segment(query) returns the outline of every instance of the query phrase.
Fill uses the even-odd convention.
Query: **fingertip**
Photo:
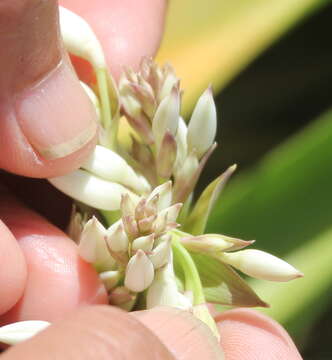
[[[0,273],[0,286],[1,290],[0,305],[0,314],[4,313],[14,306],[22,295],[25,287],[27,275],[26,263],[23,254],[14,237],[1,220],[0,221],[0,261],[2,270]]]
[[[256,311],[249,309],[234,309],[220,314],[215,317],[221,336],[221,345],[225,352],[228,360],[264,360],[268,358],[282,360],[300,360],[302,358],[292,340],[286,331],[276,322],[270,318]]]

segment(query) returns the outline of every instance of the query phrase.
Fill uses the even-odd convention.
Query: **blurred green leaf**
[[[273,1],[259,0],[234,0],[230,1],[224,0],[183,0],[170,2],[165,36],[157,57],[158,63],[170,62],[175,68],[186,90],[184,96],[184,112],[188,111],[203,90],[212,82],[214,87],[217,91],[223,87],[252,60],[299,21],[331,1],[326,0],[277,0]]]
[[[328,286],[332,286],[332,270],[331,264],[332,246],[324,235],[332,226],[332,110],[318,120],[268,155],[251,171],[236,178],[228,186],[223,195],[222,201],[211,215],[208,227],[208,231],[223,233],[244,238],[256,238],[257,247],[271,252],[282,257],[294,253],[295,263],[305,274],[305,280],[298,280],[285,285],[260,285],[259,296],[272,300],[272,288],[276,288],[273,297],[277,304],[270,314],[286,325],[299,314],[300,309],[328,295],[324,292]],[[311,319],[320,313],[318,306],[311,306],[301,317]],[[287,293],[288,305],[277,303]],[[320,243],[316,250],[315,243]],[[293,294],[294,299],[292,304],[291,299]],[[316,268],[317,272],[311,274]]]
[[[199,273],[202,282],[205,298],[206,296],[206,301],[219,304],[227,305],[251,307],[260,306],[264,307],[267,306],[265,302],[261,300],[244,280],[229,266],[209,256],[195,253],[191,253],[191,256],[194,261]]]

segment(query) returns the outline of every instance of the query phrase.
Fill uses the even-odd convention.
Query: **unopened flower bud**
[[[74,206],[73,206],[71,214],[70,221],[67,228],[67,233],[70,238],[76,243],[78,243],[85,223],[85,221],[83,218],[82,214],[76,211],[76,207]]]
[[[132,244],[132,251],[134,251],[134,252],[140,249],[146,253],[148,253],[152,250],[154,242],[154,234],[150,234],[150,235],[140,237],[135,239]]]
[[[85,225],[81,235],[79,244],[78,249],[79,254],[83,259],[92,264],[100,271],[103,270],[109,270],[114,268],[115,264],[114,260],[109,253],[107,249],[106,240],[107,236],[107,232],[103,225],[99,222],[97,218],[93,217]]]
[[[172,174],[177,152],[177,146],[176,141],[174,135],[171,134],[169,130],[166,130],[165,134],[162,140],[161,145],[158,152],[156,164],[157,170],[158,175],[164,179],[168,179]]]
[[[146,181],[143,181],[121,156],[109,149],[103,146],[97,145],[92,153],[87,160],[83,163],[82,168],[106,180],[124,185],[140,193],[148,192],[150,189]]]
[[[167,216],[167,223],[172,223],[176,222],[178,216],[182,207],[182,203],[176,203],[178,204],[174,204],[169,207],[164,209],[159,212],[158,216],[163,216],[165,213]]]
[[[111,305],[119,306],[120,305],[128,302],[132,300],[133,298],[133,294],[131,294],[130,290],[127,288],[123,286],[118,286],[120,287],[117,287],[113,290],[112,291],[109,296],[109,301]]]
[[[237,268],[247,275],[260,279],[272,281],[279,281],[283,282],[304,276],[303,274],[286,262],[268,253],[254,249],[249,249],[231,253],[223,253],[220,257],[221,260]]]
[[[107,291],[109,291],[115,287],[118,283],[120,281],[121,275],[119,271],[115,270],[113,271],[106,271],[99,274],[99,277],[100,279],[104,285]]]
[[[133,193],[122,185],[102,179],[89,173],[89,172],[80,169],[63,176],[48,179],[52,185],[67,195],[85,204],[97,209],[108,210],[118,210],[120,207],[121,195],[127,193],[138,202],[138,196]]]
[[[252,244],[255,241],[246,241],[217,234],[206,234],[198,236],[193,236],[185,237],[181,239],[181,243],[185,246],[187,250],[194,252],[213,253],[225,251],[231,251],[240,249]]]
[[[155,269],[157,269],[167,264],[170,258],[171,248],[171,242],[172,241],[168,240],[162,242],[154,249],[152,253],[149,257]]]
[[[159,196],[158,203],[158,211],[170,206],[171,205],[172,197],[172,181],[168,181],[164,183],[155,188],[148,197],[147,199],[147,203],[148,203],[157,195]]]
[[[123,215],[122,220],[124,227],[125,231],[127,234],[130,241],[131,241],[137,237],[139,236],[139,230],[138,225],[134,217],[129,215],[128,216],[124,216]]]
[[[136,201],[132,201],[134,200],[128,195],[130,194],[123,194],[121,197],[121,201],[120,206],[122,214],[122,216],[134,216],[135,214],[136,205]]]
[[[177,147],[177,151],[175,163],[174,167],[176,172],[182,167],[187,156],[188,151],[187,140],[187,126],[185,122],[182,117],[180,117],[177,131],[175,139],[176,139]]]
[[[154,276],[154,268],[152,263],[142,250],[138,250],[136,254],[132,256],[127,265],[124,284],[130,290],[135,292],[139,292],[143,291],[150,286],[153,280]]]
[[[109,249],[113,252],[126,252],[128,251],[128,247],[129,241],[126,232],[124,231],[124,227],[121,220],[120,220],[110,226],[107,231],[107,241],[106,239]]]
[[[216,109],[211,88],[208,88],[201,96],[198,101],[195,107],[191,118],[188,127],[188,131],[187,138],[189,150],[195,149],[199,158],[201,158],[209,148],[210,148],[214,141],[216,133],[217,120]]]
[[[10,345],[14,345],[21,342],[29,339],[34,336],[41,331],[47,328],[51,324],[47,321],[33,320],[29,320],[27,321],[23,321],[17,322],[7,325],[0,327],[0,342]]]
[[[69,52],[85,59],[89,61],[94,67],[103,68],[107,67],[102,48],[94,33],[88,23],[81,17],[75,13],[61,6],[59,8],[59,17],[61,34],[66,48]]]
[[[158,150],[167,129],[175,137],[178,126],[180,107],[180,97],[179,90],[176,86],[172,90],[171,94],[167,96],[162,100],[157,109],[152,122],[152,130],[157,147]]]
[[[160,197],[159,194],[155,194],[155,195],[151,197],[151,195],[147,198],[146,202],[145,211],[146,216],[153,216],[157,215],[158,210],[159,198]]]
[[[141,198],[141,200],[140,200],[135,208],[135,219],[138,220],[142,220],[146,215],[145,211],[146,209],[146,200],[145,198]]]
[[[147,217],[146,217],[138,221],[138,228],[140,233],[145,234],[151,233],[153,230],[153,226],[157,216],[156,215],[152,215]]]
[[[179,80],[176,75],[173,68],[168,64],[166,64],[163,69],[164,74],[164,78],[158,95],[158,100],[160,101],[170,94],[173,88],[178,84]]]

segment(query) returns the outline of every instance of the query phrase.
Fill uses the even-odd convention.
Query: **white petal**
[[[154,249],[152,253],[149,257],[155,269],[157,269],[163,266],[169,262],[171,251],[171,240],[167,240],[162,242]]]
[[[90,157],[86,160],[82,166],[83,169],[85,169],[101,178],[114,182],[122,184],[131,188],[138,192],[148,192],[150,188],[146,180],[142,180],[142,177],[137,175],[136,173],[127,163],[121,156],[109,149],[103,146],[97,145],[94,150]]]
[[[4,326],[0,327],[0,342],[7,343],[5,344],[13,345],[28,339],[32,337],[49,326],[51,323],[44,321],[31,320],[29,321],[23,321],[14,323]]]
[[[237,268],[246,274],[259,279],[274,281],[287,281],[304,276],[300,272],[291,265],[284,261],[268,253],[254,249],[249,249],[247,250],[243,250],[232,253],[224,253],[221,258],[225,262]]]
[[[160,185],[154,189],[153,190],[150,194],[147,199],[147,203],[151,200],[157,195],[159,196],[158,205],[158,209],[159,211],[168,207],[171,205],[172,197],[172,181],[168,181]]]
[[[129,241],[122,222],[123,221],[119,220],[111,226],[109,228],[107,231],[108,235],[107,240],[107,242],[111,250],[115,252],[124,252],[128,251],[128,247]]]
[[[135,292],[139,292],[143,291],[150,286],[153,280],[154,276],[154,267],[149,259],[142,250],[138,250],[136,254],[129,260],[126,270],[125,280],[124,285],[130,290]]]
[[[138,202],[138,196],[137,196],[122,185],[105,180],[95,176],[83,170],[78,170],[66,175],[49,179],[50,183],[58,189],[73,198],[84,203],[85,204],[98,209],[109,210],[118,210],[120,207],[121,195],[127,193]]]
[[[105,59],[102,48],[97,38],[89,25],[85,20],[75,13],[61,6],[59,6],[60,31],[66,48],[69,52],[85,59],[92,63],[96,67],[103,68],[107,68]]]

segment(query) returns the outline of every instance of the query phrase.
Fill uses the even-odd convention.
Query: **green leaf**
[[[236,164],[230,167],[221,175],[207,186],[196,203],[188,218],[186,220],[184,226],[184,231],[188,232],[193,235],[199,235],[203,234],[207,223],[208,218],[212,209],[227,181],[236,169]]]
[[[255,237],[257,247],[280,257],[287,257],[292,253],[296,254],[306,248],[310,249],[317,240],[326,238],[324,234],[331,228],[332,180],[332,111],[329,111],[317,121],[265,157],[262,162],[248,173],[239,176],[235,181],[230,183],[223,195],[223,202],[217,205],[209,221],[208,230],[212,232],[222,232],[242,237]],[[331,297],[328,287],[332,287],[331,240],[322,241],[316,251],[303,251],[300,263],[289,261],[305,273],[305,280],[299,280],[282,285],[260,286],[260,293],[263,297],[276,299],[271,315],[291,328],[297,328],[299,320],[296,316],[301,314],[301,319],[314,320],[325,307],[316,305]],[[321,287],[319,277],[325,284]],[[313,277],[311,271],[317,271]],[[276,301],[280,301],[282,306]]]
[[[331,2],[327,0],[276,0],[272,1],[260,0],[222,0],[209,0],[208,2],[201,0],[170,1],[164,39],[156,60],[161,64],[169,61],[175,68],[185,89],[183,111],[187,113],[193,106],[198,97],[207,87],[211,82],[217,91],[224,87],[232,79],[249,63],[275,41],[301,20],[318,9]]]
[[[207,301],[224,305],[242,306],[249,307],[260,306],[264,307],[268,306],[265,302],[261,300],[244,280],[229,266],[209,256],[205,255],[191,253],[191,256],[194,261],[199,273],[203,287],[204,293]]]

